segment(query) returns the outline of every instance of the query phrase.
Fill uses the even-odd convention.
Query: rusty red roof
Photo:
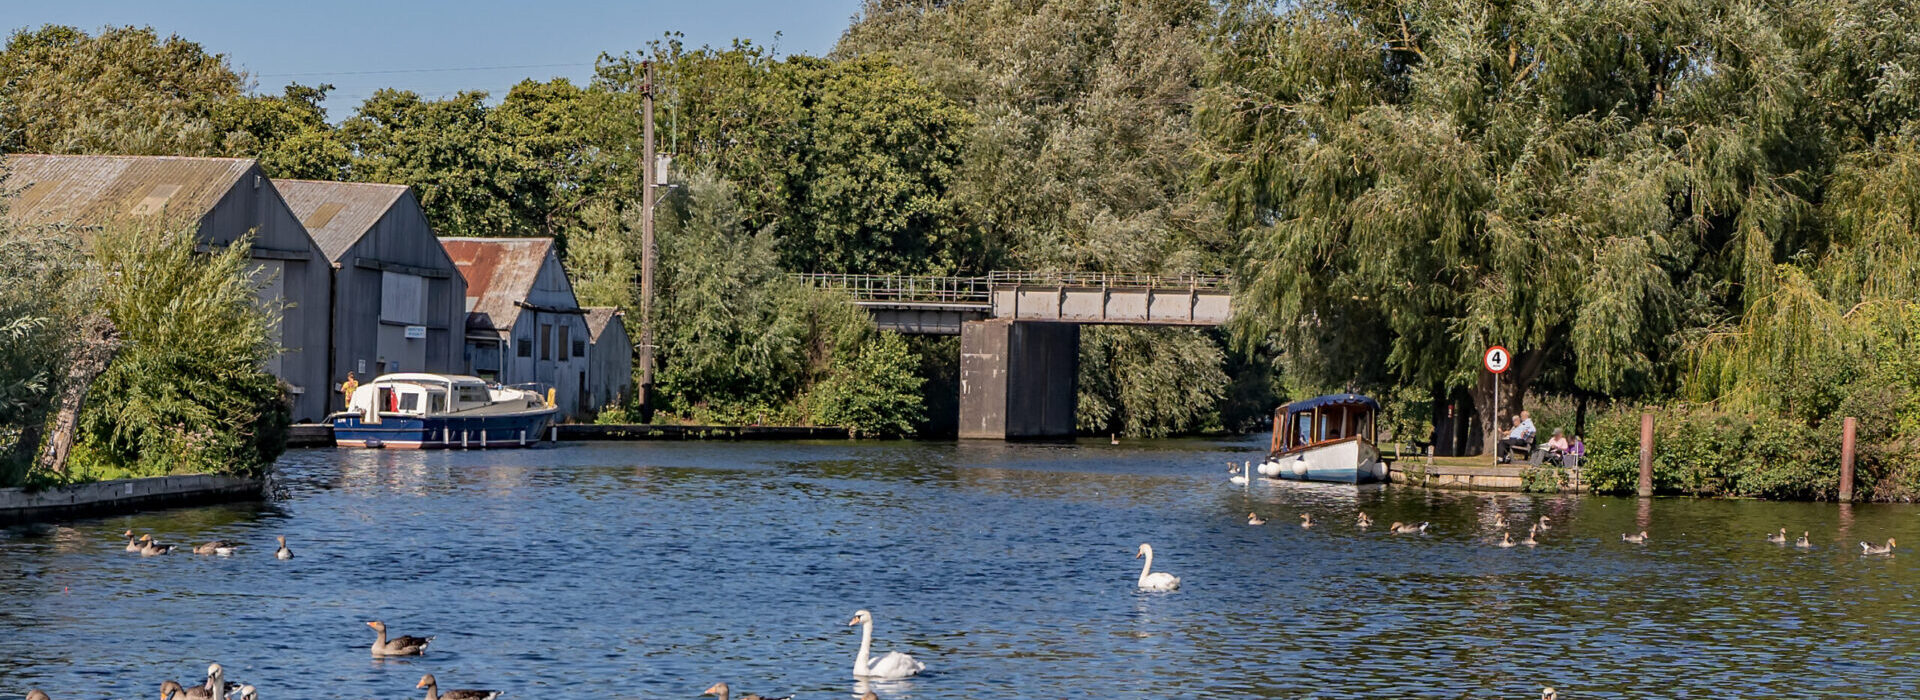
[[[544,262],[554,252],[551,238],[441,238],[441,243],[467,282],[468,328],[504,331],[512,327],[520,311],[519,303],[528,299]]]

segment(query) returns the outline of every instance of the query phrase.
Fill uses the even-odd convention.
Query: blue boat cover
[[[1348,393],[1326,395],[1294,402],[1281,407],[1289,414],[1310,411],[1316,408],[1326,406],[1357,405],[1366,407],[1376,412],[1380,410],[1380,405],[1373,399],[1363,395]]]

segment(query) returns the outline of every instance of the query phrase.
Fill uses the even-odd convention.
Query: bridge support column
[[[961,329],[960,404],[960,438],[1003,439],[1070,437],[1074,435],[1080,326],[1068,323],[1020,322],[1003,319],[964,322]]]

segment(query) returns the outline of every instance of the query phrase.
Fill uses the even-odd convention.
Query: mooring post
[[[1839,502],[1852,502],[1853,496],[1855,469],[1855,448],[1857,424],[1857,419],[1853,417],[1846,417],[1843,422],[1843,429],[1841,453],[1841,467],[1839,489]]]
[[[1652,413],[1643,413],[1641,419],[1640,452],[1640,466],[1637,495],[1642,498],[1653,496],[1653,449],[1654,421]]]

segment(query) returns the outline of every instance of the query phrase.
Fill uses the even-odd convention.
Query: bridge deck
[[[1210,274],[1173,276],[1118,273],[993,272],[984,277],[806,274],[798,277],[811,286],[845,292],[874,315],[881,327],[906,333],[957,334],[963,322],[991,318],[1063,323],[1171,326],[1214,326],[1227,322],[1231,305],[1231,279]]]

